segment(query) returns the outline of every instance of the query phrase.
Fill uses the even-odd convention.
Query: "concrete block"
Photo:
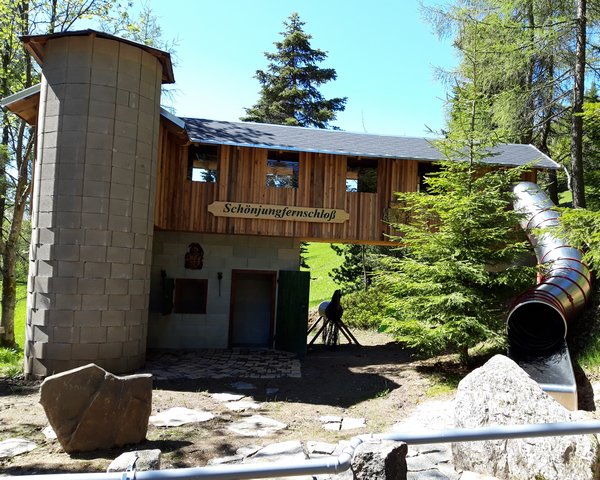
[[[112,144],[108,145],[105,145],[101,148],[92,148],[88,147],[85,152],[85,163],[88,165],[95,165],[110,166],[112,161]]]
[[[128,284],[129,280],[127,279],[111,278],[106,279],[105,293],[110,294],[122,294],[128,290]]]
[[[120,105],[116,105],[116,110],[115,119],[117,120],[126,122],[134,124],[138,124],[138,110],[134,108],[130,108],[129,106]]]
[[[54,96],[48,96],[46,103],[46,116],[59,116],[62,112],[61,104],[59,99]],[[66,76],[66,71],[62,74]]]
[[[132,217],[132,204],[129,200],[110,199],[109,206],[110,210],[109,211],[110,214],[118,215],[128,217]]]
[[[138,126],[134,123],[117,120],[115,123],[115,134],[121,137],[129,138],[135,140],[137,137],[137,130]]]
[[[139,159],[145,159],[149,162],[152,158],[152,138],[149,137],[145,138],[138,135],[136,146],[136,154]]]
[[[129,262],[125,264],[117,263],[110,264],[111,269],[110,274],[110,278],[115,279],[132,279],[132,266]],[[120,292],[123,293],[125,292]]]
[[[152,237],[143,233],[141,234],[136,232],[135,237],[134,247],[140,249],[147,250],[149,246],[152,246]]]
[[[144,265],[146,262],[146,250],[144,249],[131,249],[130,254],[130,263],[134,264],[135,265]]]
[[[99,246],[107,246],[111,244],[112,231],[107,230],[85,230],[85,244],[92,246],[96,245]]]
[[[57,149],[54,145],[54,147],[46,147],[41,150],[42,153],[41,160],[43,164],[53,164],[57,163],[56,158],[57,160]]]
[[[107,252],[106,260],[109,262],[123,263],[124,264],[130,262],[130,249],[123,247],[108,247]]]
[[[128,293],[131,295],[144,295],[145,282],[142,280],[130,280],[129,283],[128,289]]]
[[[108,295],[102,294],[86,294],[82,295],[82,299],[81,308],[85,311],[91,310],[95,310],[100,311],[108,309]]]
[[[46,344],[46,350],[45,355],[39,355],[38,358],[46,358],[54,360],[71,360],[71,352],[72,344],[68,343],[52,343],[50,344]]]
[[[107,343],[116,342],[122,343],[128,340],[128,327],[122,326],[110,326],[106,328],[107,332]]]
[[[146,280],[144,279],[149,278],[150,270],[150,265],[133,265],[133,279],[141,279]]]
[[[55,197],[54,208],[50,208],[50,211],[54,210],[58,211],[67,212],[81,212],[82,202],[81,196],[75,195],[58,195]],[[41,211],[49,211],[44,209],[41,203],[40,208]]]
[[[58,187],[57,183],[53,182],[43,182],[38,179],[38,183],[35,184],[40,187],[33,191],[37,197],[39,195],[44,196],[54,196]],[[40,225],[39,219],[37,226],[48,226],[46,225]],[[34,199],[35,201],[35,196]]]
[[[137,234],[144,234],[148,233],[149,229],[148,228],[148,222],[143,218],[133,218],[132,216],[131,221],[131,231]]]
[[[65,115],[87,115],[91,106],[91,102],[85,99],[73,99],[65,98],[62,109],[62,113]],[[66,141],[65,144],[69,144]]]
[[[95,246],[81,245],[80,248],[80,260],[88,262],[106,262],[106,253],[107,247],[101,246]]]
[[[121,327],[125,325],[125,320],[126,312],[122,310],[119,311],[107,310],[101,312],[102,317],[101,320],[101,325],[108,327]]]
[[[50,310],[48,320],[50,326],[57,327],[69,327],[74,325],[74,312],[71,310]]]
[[[112,147],[113,143],[113,138],[112,133],[104,133],[88,131],[86,138],[86,144],[87,148],[94,149],[104,149],[106,150]],[[104,117],[96,117],[98,122]],[[106,119],[109,121],[111,119]]]
[[[83,181],[79,180],[67,179],[58,178],[58,185],[56,191],[57,194],[68,195],[82,195],[83,189]]]
[[[108,222],[108,229],[115,231],[128,232],[132,231],[132,219],[133,218],[119,215],[109,215]]]
[[[114,359],[122,357],[122,342],[113,342],[111,343],[105,343],[99,345],[98,354],[98,358],[105,359]]]
[[[53,327],[53,341],[60,343],[79,343],[79,337],[80,327]]]
[[[87,127],[87,116],[79,115],[66,115],[62,117],[61,131],[66,132],[82,132],[86,131]]]
[[[112,182],[114,183],[123,185],[127,185],[131,188],[134,183],[134,171],[130,169],[125,168],[113,167]],[[122,136],[117,138],[123,138]],[[135,152],[131,152],[132,155]]]
[[[133,190],[130,185],[117,184],[113,184],[110,193],[110,198],[132,201],[131,200],[134,194]]]
[[[94,113],[95,116],[110,118],[115,118],[116,107],[114,102],[105,102],[101,101],[91,100],[90,103],[90,111]],[[95,82],[101,84],[110,85],[111,77],[113,82],[113,86],[116,82],[116,75],[114,72],[110,72],[101,72],[96,76],[106,77],[105,83]]]
[[[120,295],[116,294],[114,295],[109,295],[108,306],[109,310],[129,310],[131,307],[131,303],[132,299],[129,295],[125,294]]]
[[[50,85],[60,84],[64,84],[67,79],[67,72],[66,67],[62,67],[54,68],[49,67],[44,69],[44,76]]]
[[[145,294],[141,294],[139,295],[130,295],[130,308],[133,310],[144,310],[148,305],[148,299],[146,295]]]
[[[137,235],[131,232],[112,232],[112,243],[111,243],[113,247],[125,247],[130,248],[137,244]]]
[[[106,230],[108,227],[108,214],[104,213],[81,213],[82,220],[82,224],[91,229],[100,230]]]
[[[42,342],[47,343],[53,341],[52,328],[47,326],[33,325],[31,335],[27,338],[31,339],[35,342]]]
[[[89,99],[91,91],[89,84],[81,83],[70,83],[65,85],[66,87],[66,92],[65,94],[66,98],[77,99],[83,99],[87,101]]]
[[[139,102],[140,98],[138,93],[137,92],[140,86],[136,86],[135,89],[130,89],[129,94],[129,98],[128,105],[130,108],[134,108],[139,110],[140,106]]]
[[[69,65],[67,69],[66,80],[67,83],[89,83],[91,79],[91,67],[72,67]]]
[[[33,307],[37,309],[46,309],[44,310],[50,309],[55,306],[55,295],[51,294],[35,292],[32,297],[33,301]]]
[[[146,188],[142,188],[134,187],[133,192],[133,201],[137,203],[146,204],[148,204],[149,199],[150,195],[150,190]]]
[[[133,208],[132,206],[131,212],[132,216],[138,218],[147,219],[149,215],[148,206],[148,204],[133,203]]]
[[[123,344],[123,355],[126,356],[136,356],[140,354],[141,353],[140,342],[140,341],[135,340],[137,341],[128,341]]]
[[[77,228],[73,229],[69,228],[57,228],[58,233],[58,237],[60,244],[65,245],[79,245],[83,243],[84,237],[84,230]]]
[[[147,319],[147,315],[144,315],[144,310],[130,310],[125,313],[125,325],[131,326],[134,325],[142,325],[146,322],[143,320]]]
[[[63,143],[60,148],[60,152],[61,154],[59,159],[57,159],[57,163],[78,164],[83,163],[85,158],[85,144],[81,142],[74,144],[69,145]]]
[[[54,260],[53,251],[54,245],[47,244],[37,245],[32,245],[32,258],[41,261],[50,261]]]
[[[105,292],[105,280],[97,278],[79,278],[78,281],[78,293],[81,294],[93,294],[91,295],[104,294]]]
[[[62,228],[81,228],[81,214],[78,212],[69,212],[58,211],[56,214],[56,225]]]
[[[29,353],[33,356],[37,358],[48,358],[48,342],[38,342],[28,341],[29,349]]]
[[[91,83],[95,85],[101,85],[109,87],[116,87],[117,83],[117,70],[112,68],[102,68],[98,65],[94,65],[91,70]],[[101,102],[108,105],[110,102]],[[114,106],[114,103],[111,104]]]
[[[95,182],[105,182],[107,183],[111,181],[111,169],[109,165],[86,165],[85,172],[86,178],[93,178]],[[90,195],[86,189],[87,181],[84,185],[84,195],[95,196],[99,195]],[[100,137],[107,138],[107,136],[102,135],[98,135]],[[91,135],[96,135],[98,134],[88,134]]]
[[[103,343],[107,341],[107,327],[95,327],[85,326],[80,328],[80,343],[84,344]]]
[[[139,340],[142,336],[144,332],[144,328],[140,325],[136,325],[134,326],[130,326],[129,329],[129,336],[128,340],[132,341],[137,340]]]
[[[30,262],[30,273],[35,272],[36,275],[45,276],[49,277],[53,275],[56,267],[55,266],[55,261],[35,260],[31,266]],[[33,272],[31,272],[32,267],[33,267]]]
[[[87,326],[94,327],[101,326],[101,311],[91,310],[83,310],[74,312],[74,325],[80,327]]]
[[[84,273],[85,277],[92,278],[108,278],[111,270],[111,264],[102,262],[86,262],[84,265]]]
[[[99,343],[82,343],[73,344],[72,349],[71,357],[75,360],[79,360],[96,361],[99,357]]]
[[[102,85],[92,84],[90,87],[90,95],[94,100],[98,101],[111,102],[115,102],[117,90],[115,88],[109,87]]]
[[[55,308],[61,310],[81,310],[81,295],[75,294],[55,294]]]
[[[64,261],[79,261],[80,259],[79,245],[64,245],[60,244],[53,246],[54,252],[53,256],[55,260]],[[38,249],[38,258],[40,254],[40,249]],[[47,244],[46,247],[50,247]]]
[[[129,106],[129,98],[130,92],[126,90],[120,89],[116,89],[116,104],[123,106]]]
[[[99,134],[105,136],[102,145],[106,146],[109,142],[109,140],[106,136],[112,136],[114,132],[114,120],[104,117],[90,116],[88,120],[88,132],[95,134]],[[88,148],[94,148],[94,143],[90,143],[88,140]]]
[[[60,117],[58,116],[46,116],[43,122],[43,132],[46,133],[51,132],[55,132],[59,130],[59,125]]]
[[[60,294],[77,294],[77,289],[78,279],[74,277],[54,277],[51,284],[53,293]]]
[[[119,69],[117,76],[117,84],[118,88],[127,90],[132,91],[138,91],[140,83],[139,76],[139,65],[138,68],[138,76],[132,75],[129,73],[135,73],[135,65],[131,68],[127,67],[124,72],[120,64]]]
[[[50,311],[46,309],[42,309],[30,308],[28,311],[28,317],[27,321],[33,325],[50,325]]]
[[[52,277],[47,277],[36,276],[34,277],[28,277],[28,291],[32,292],[34,288],[36,292],[43,293],[56,293],[52,288],[51,284],[52,282]],[[31,284],[32,288],[29,288],[29,284]]]
[[[79,261],[58,261],[58,277],[79,277],[83,275],[84,269],[84,263]]]

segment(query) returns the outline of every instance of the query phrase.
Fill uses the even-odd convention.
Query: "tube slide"
[[[548,355],[558,350],[564,342],[567,332],[567,325],[584,307],[590,295],[591,289],[591,277],[589,269],[582,261],[581,253],[561,240],[548,233],[539,234],[537,229],[558,225],[560,215],[553,209],[554,205],[548,197],[534,182],[521,182],[513,188],[516,197],[514,209],[524,215],[521,224],[534,248],[538,262],[545,268],[540,282],[534,287],[521,294],[515,301],[508,315],[507,328],[509,344],[512,350],[531,355]]]
[[[575,379],[566,342],[568,324],[582,311],[591,294],[591,273],[583,262],[581,252],[549,233],[540,233],[539,229],[557,225],[559,221],[559,215],[550,199],[534,182],[521,182],[514,187],[515,196],[514,207],[516,211],[523,214],[521,224],[534,248],[538,263],[544,268],[539,283],[517,297],[509,312],[507,320],[507,332],[509,347],[509,354],[544,390],[567,408],[577,410],[577,392]]]

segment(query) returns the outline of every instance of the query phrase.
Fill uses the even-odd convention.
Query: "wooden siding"
[[[346,192],[346,156],[303,152],[299,156],[298,188],[275,188],[266,186],[267,164],[267,149],[220,145],[217,183],[194,182],[188,179],[188,146],[176,132],[161,123],[156,194],[155,225],[157,229],[190,232],[292,237],[304,240],[378,244],[387,242],[385,236],[392,233],[389,226],[382,220],[394,200],[394,191],[416,191],[418,180],[418,161],[378,158],[377,193]],[[351,215],[347,222],[337,224],[312,223],[308,222],[215,217],[206,208],[214,201],[344,209]],[[535,171],[526,179],[535,181]]]

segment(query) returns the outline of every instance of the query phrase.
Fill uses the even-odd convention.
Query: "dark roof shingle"
[[[185,123],[187,132],[192,142],[198,142],[273,149],[313,152],[368,157],[406,159],[429,161],[443,160],[443,155],[432,143],[432,139],[346,132],[337,130],[328,130],[256,123],[236,122],[191,118],[181,118]],[[483,161],[491,164],[513,166],[534,163],[536,167],[556,169],[560,166],[532,145],[502,144],[494,147],[490,156]]]

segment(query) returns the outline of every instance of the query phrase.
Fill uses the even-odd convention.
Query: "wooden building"
[[[428,139],[377,135],[260,124],[177,117],[159,108],[159,83],[173,81],[168,54],[99,32],[87,31],[24,38],[25,45],[42,67],[43,84],[2,100],[2,105],[38,127],[38,157],[35,164],[32,264],[27,340],[28,374],[41,376],[92,361],[116,372],[133,370],[141,365],[147,348],[264,347],[304,352],[308,298],[308,273],[299,271],[299,245],[304,241],[386,244],[392,231],[388,222],[397,191],[418,191],[424,177],[442,157]],[[487,161],[494,166],[535,165],[527,180],[535,181],[537,169],[556,169],[557,164],[530,145],[499,145]],[[68,92],[76,92],[83,99],[76,103]],[[73,120],[74,114],[85,120],[85,127]]]

